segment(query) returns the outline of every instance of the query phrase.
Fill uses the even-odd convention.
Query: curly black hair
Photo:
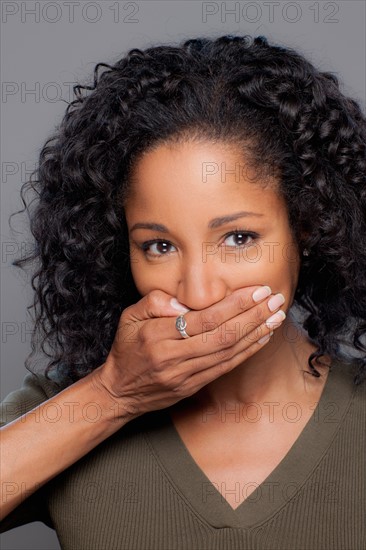
[[[11,262],[18,267],[35,259],[38,265],[30,281],[36,297],[32,306],[36,315],[31,345],[32,349],[26,360],[26,368],[35,351],[36,335],[41,334],[41,349],[51,360],[44,371],[49,378],[51,368],[60,377],[66,374],[71,384],[105,362],[113,342],[122,310],[140,299],[131,274],[127,226],[124,214],[124,200],[128,195],[129,172],[142,153],[168,141],[192,138],[240,143],[251,151],[253,164],[262,170],[266,164],[279,175],[279,188],[288,205],[290,227],[300,247],[309,249],[309,255],[303,257],[294,302],[304,314],[303,327],[319,348],[307,359],[313,376],[320,376],[312,362],[324,354],[357,364],[354,384],[360,384],[366,376],[366,346],[360,339],[366,330],[366,121],[358,102],[340,92],[339,78],[329,72],[320,72],[295,49],[270,44],[265,36],[228,35],[213,38],[201,37],[187,39],[179,45],[154,45],[143,50],[134,48],[114,64],[99,63],[95,66],[93,85],[74,85],[75,99],[69,103],[61,122],[40,151],[38,166],[20,190],[24,208],[14,214],[27,210],[36,246],[28,256]],[[31,213],[23,194],[29,187],[36,191],[35,208]],[[360,352],[360,356],[347,355],[341,348],[342,343]],[[51,353],[44,348],[48,343]]]

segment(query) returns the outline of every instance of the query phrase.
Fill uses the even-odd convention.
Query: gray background
[[[26,220],[22,214],[12,218],[12,226],[21,233],[13,233],[8,226],[8,215],[23,207],[18,190],[34,168],[40,148],[52,132],[65,110],[67,101],[72,100],[72,83],[91,77],[96,62],[112,63],[134,46],[143,48],[160,43],[178,43],[187,38],[197,36],[213,36],[229,33],[264,35],[270,40],[299,50],[321,69],[337,73],[341,80],[344,92],[356,98],[365,110],[365,27],[365,0],[274,2],[258,1],[246,2],[152,1],[121,2],[116,0],[93,2],[77,0],[72,8],[67,2],[29,1],[23,2],[2,2],[1,75],[2,84],[1,119],[1,327],[1,399],[20,386],[26,373],[24,361],[30,349],[31,318],[26,308],[33,300],[29,280],[10,265],[14,258],[24,254],[31,242]],[[0,547],[5,550],[36,549],[54,550],[60,547],[54,531],[38,522],[8,532],[0,536]]]

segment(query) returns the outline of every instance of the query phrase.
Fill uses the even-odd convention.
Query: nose
[[[204,262],[200,256],[194,260],[185,259],[182,263],[181,271],[178,283],[176,296],[178,301],[191,310],[199,310],[204,309],[223,299],[230,291],[225,280],[220,273],[219,266],[213,262],[208,261]]]

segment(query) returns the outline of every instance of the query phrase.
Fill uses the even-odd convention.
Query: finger
[[[126,308],[123,313],[125,320],[136,321],[141,321],[153,318],[172,317],[176,317],[182,313],[186,313],[190,310],[182,306],[182,308],[173,307],[172,303],[178,304],[178,303],[173,296],[159,289],[155,289],[142,298],[136,303]]]
[[[187,324],[185,331],[191,337],[208,332],[212,333],[220,331],[220,326],[224,323],[244,312],[246,312],[255,306],[267,299],[267,302],[271,293],[270,287],[266,287],[258,286],[245,287],[237,290],[216,303],[203,310],[197,311],[192,310],[183,315]],[[159,326],[163,331],[167,339],[182,339],[182,336],[176,328],[174,319]],[[260,289],[267,289],[265,294],[259,300],[255,301],[253,297],[254,292]]]
[[[205,359],[206,363],[202,363],[202,368],[206,368],[218,360],[231,357],[241,350],[249,346],[254,342],[280,326],[286,317],[286,313],[280,309],[279,303],[274,313],[268,306],[268,299],[250,310],[228,321],[213,331],[202,333],[184,340],[177,347],[175,339],[165,339],[161,354],[170,358],[173,362],[182,363],[191,359]],[[166,319],[156,319],[149,326],[148,322],[143,328],[149,333],[144,335],[153,342],[156,334],[166,334],[167,330],[163,327],[170,320]],[[274,315],[279,318],[274,322]]]
[[[194,357],[184,362],[177,370],[184,380],[178,390],[182,394],[191,395],[199,391],[202,387],[235,368],[257,352],[269,342],[274,331],[265,325],[262,328],[262,334],[268,333],[269,339],[261,342],[255,340],[256,336],[253,331],[249,336],[245,347],[238,348],[235,353],[230,354],[230,356],[220,357],[220,352],[211,354],[201,358]]]
[[[244,360],[243,358],[247,356],[249,350],[251,356],[258,349],[268,342],[265,338],[273,335],[275,329],[279,327],[282,323],[268,325],[264,322],[246,335],[241,338],[238,338],[236,342],[229,347],[223,347],[214,351],[211,349],[211,353],[201,357],[192,357],[192,360],[199,359],[199,370],[209,369],[220,363],[224,369],[228,366],[234,365],[234,363],[239,364],[239,359]],[[190,360],[187,360],[184,367],[190,369]],[[193,368],[190,374],[194,374],[197,370],[197,363]]]
[[[260,334],[262,339],[266,334],[269,338],[259,342],[258,335],[258,331],[252,331],[247,337],[239,342],[232,348],[212,353],[203,357],[193,357],[180,364],[177,368],[177,374],[182,375],[184,380],[182,389],[183,393],[189,387],[193,388],[197,386],[196,392],[203,386],[235,368],[270,342],[272,336],[275,329],[268,327],[265,323],[261,326]]]

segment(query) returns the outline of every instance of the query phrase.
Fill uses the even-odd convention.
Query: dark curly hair
[[[46,374],[67,375],[70,383],[86,375],[104,362],[111,348],[123,309],[141,299],[131,275],[127,227],[123,204],[127,196],[130,170],[143,152],[172,140],[207,139],[241,144],[250,150],[253,164],[262,170],[267,165],[279,175],[279,189],[288,204],[290,226],[301,248],[306,247],[310,253],[302,259],[294,302],[304,314],[303,327],[319,348],[307,359],[313,376],[320,376],[312,362],[324,354],[357,364],[354,384],[364,381],[366,370],[366,345],[359,340],[366,330],[366,120],[358,103],[341,92],[338,78],[330,72],[321,72],[295,50],[277,45],[270,45],[265,37],[226,35],[214,38],[202,37],[187,39],[178,46],[160,44],[143,50],[134,47],[113,65],[99,63],[95,66],[93,85],[74,85],[75,99],[69,103],[61,122],[41,150],[37,168],[20,190],[24,208],[13,215],[27,210],[36,246],[28,256],[11,262],[18,267],[35,259],[38,264],[30,282],[36,295],[32,307],[36,315],[32,338],[32,351],[26,359],[26,368],[35,351],[36,335],[41,334],[41,349],[51,359],[45,370]],[[38,194],[27,208],[23,194],[30,186]],[[347,355],[339,346],[343,343],[361,352],[360,356]],[[32,213],[29,206],[36,200]],[[47,342],[52,353],[44,348]]]

